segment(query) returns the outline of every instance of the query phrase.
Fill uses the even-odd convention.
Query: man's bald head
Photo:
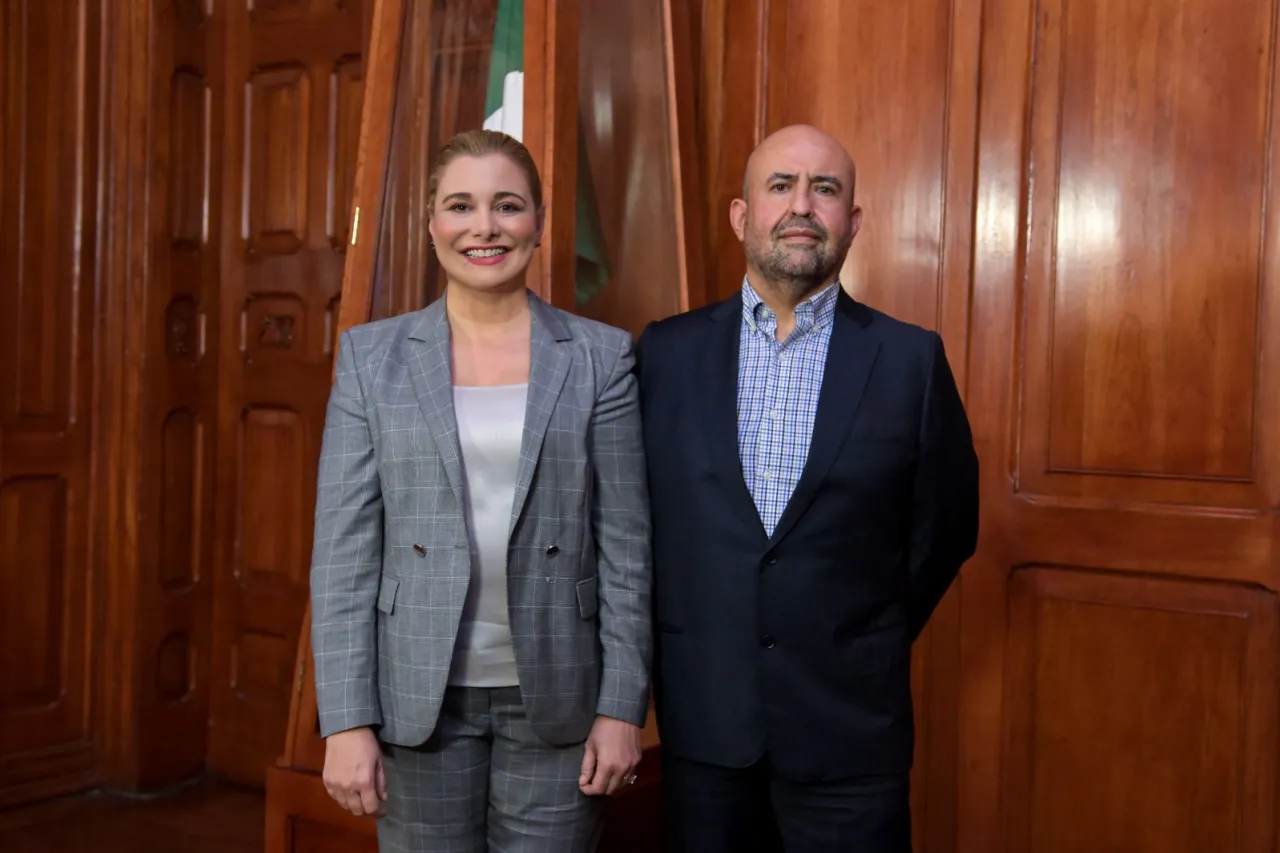
[[[841,162],[845,169],[841,177],[846,180],[852,202],[856,180],[856,164],[845,148],[835,138],[818,128],[808,124],[797,124],[784,127],[765,137],[750,154],[743,174],[742,198],[748,201],[754,168],[759,168],[758,162],[772,160],[780,151],[785,152],[796,146],[811,146],[821,148]]]
[[[730,222],[746,251],[749,278],[755,286],[764,286],[797,302],[816,290],[835,281],[860,224],[861,212],[854,203],[855,165],[847,150],[832,136],[811,125],[793,125],[780,129],[763,140],[749,157],[744,176],[742,198],[731,203]]]

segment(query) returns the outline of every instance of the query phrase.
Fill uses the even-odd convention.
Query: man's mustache
[[[821,240],[826,241],[828,234],[825,228],[813,220],[797,218],[781,222],[773,231],[773,238],[778,239],[782,232],[791,229],[801,230],[809,232],[815,235]]]

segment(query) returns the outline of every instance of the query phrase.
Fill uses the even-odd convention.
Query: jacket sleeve
[[[970,426],[940,336],[931,333],[931,349],[919,439],[920,451],[914,485],[909,564],[910,588],[910,625],[912,638],[917,638],[964,563],[975,553],[979,519],[978,462],[973,444]]]
[[[322,737],[353,728],[380,725],[382,720],[377,687],[376,608],[382,553],[383,502],[373,440],[365,413],[364,400],[350,334],[344,332],[338,349],[335,380],[328,403],[319,464],[311,572],[312,638],[320,728]]]
[[[595,477],[592,524],[598,552],[600,635],[603,652],[603,674],[597,713],[643,726],[649,705],[649,678],[652,656],[650,515],[638,393],[632,345],[628,336],[618,352],[592,414],[589,432],[589,450]]]

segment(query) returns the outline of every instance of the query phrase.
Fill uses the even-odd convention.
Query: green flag
[[[523,117],[523,0],[499,0],[486,95],[484,128],[501,131],[522,140]],[[578,171],[575,228],[575,302],[580,305],[585,303],[608,282],[609,274],[596,201],[587,160],[583,129],[579,123]]]

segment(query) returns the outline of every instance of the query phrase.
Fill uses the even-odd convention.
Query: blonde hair
[[[432,216],[440,179],[444,171],[452,161],[462,156],[479,157],[494,154],[506,156],[523,172],[529,184],[532,197],[531,201],[535,210],[542,210],[542,186],[537,167],[527,147],[510,135],[497,131],[480,129],[461,132],[448,141],[439,151],[428,179],[428,215]]]

